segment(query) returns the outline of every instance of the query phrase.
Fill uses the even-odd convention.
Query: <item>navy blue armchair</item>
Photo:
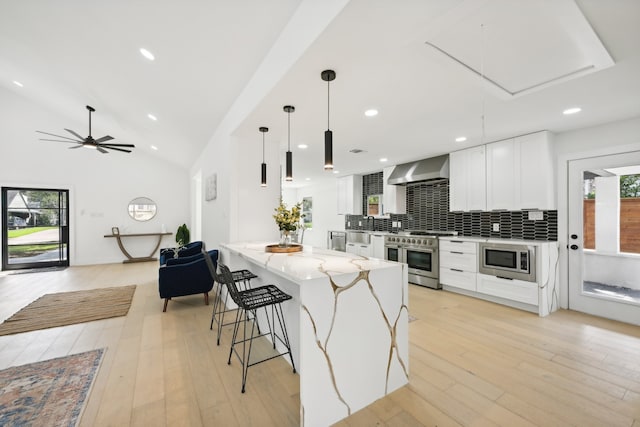
[[[166,264],[159,268],[159,292],[160,298],[165,300],[164,305],[163,312],[166,312],[168,301],[174,297],[198,294],[203,292],[206,306],[208,303],[208,294],[213,288],[214,282],[204,257],[201,252],[195,255],[185,257],[173,258],[168,258]],[[216,267],[217,266],[218,254],[218,250],[212,250],[207,252]]]
[[[159,260],[160,265],[165,265],[169,259],[188,257],[200,254],[204,246],[203,241],[194,241],[182,247],[178,252],[178,256],[175,258],[175,248],[164,248],[160,249],[160,253]]]

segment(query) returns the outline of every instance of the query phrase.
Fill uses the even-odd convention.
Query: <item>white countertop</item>
[[[284,253],[276,253],[266,252],[265,247],[274,242],[237,242],[221,244],[222,247],[239,256],[257,264],[294,282],[300,282],[313,279],[331,277],[342,274],[356,273],[360,271],[367,271],[396,267],[399,263],[373,258],[369,258],[350,253],[328,250],[304,245],[302,252]]]

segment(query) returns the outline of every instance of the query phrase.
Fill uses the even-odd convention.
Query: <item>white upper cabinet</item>
[[[502,141],[487,144],[486,149],[487,184],[487,210],[513,210],[516,205],[516,194],[519,187],[519,174],[517,170],[520,159],[516,160],[516,151],[514,138]]]
[[[396,214],[406,214],[406,186],[392,185],[387,184],[388,178],[396,167],[392,166],[383,169],[383,215]]]
[[[556,210],[555,181],[554,177],[552,136],[549,132],[545,131],[514,138],[519,148],[520,162],[520,176],[519,209],[526,210],[534,209],[547,210]]]
[[[362,206],[363,202],[362,193],[362,175],[348,175],[337,179],[338,209],[338,214],[362,215]]]
[[[489,144],[487,144],[486,164],[487,168],[487,210],[552,210],[556,208],[555,198],[553,169],[552,144],[550,132],[544,131]]]
[[[477,210],[482,211],[486,210],[486,178],[485,145],[454,152],[450,154],[450,211],[468,211]]]

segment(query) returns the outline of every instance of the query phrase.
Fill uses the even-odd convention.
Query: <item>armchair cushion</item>
[[[159,280],[158,282],[160,298],[165,299],[165,311],[167,301],[172,298],[182,296],[205,293],[205,302],[207,302],[208,293],[213,287],[214,281],[211,275],[205,259],[201,253],[184,260],[177,261],[173,259],[173,263],[169,263],[159,268]],[[212,250],[207,252],[216,267],[217,266],[218,250]]]
[[[175,248],[162,248],[160,251],[159,261],[160,265],[166,265],[169,259],[178,259],[184,257],[188,257],[201,254],[202,249],[204,249],[204,243],[201,241],[194,241],[182,247],[178,252],[178,257],[175,256]]]

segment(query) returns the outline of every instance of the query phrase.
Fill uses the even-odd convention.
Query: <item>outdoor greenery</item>
[[[30,228],[26,228],[15,230],[8,230],[8,238],[14,238],[23,236],[46,230],[55,229],[58,227],[32,227]]]
[[[640,197],[640,175],[620,175],[620,198],[635,198]],[[585,195],[585,199],[595,199],[596,195],[595,180],[590,178],[589,183],[590,191]]]
[[[24,257],[32,257],[49,251],[58,249],[60,245],[56,244],[49,244],[45,245],[39,244],[34,244],[32,245],[21,245],[9,246],[9,258]]]

